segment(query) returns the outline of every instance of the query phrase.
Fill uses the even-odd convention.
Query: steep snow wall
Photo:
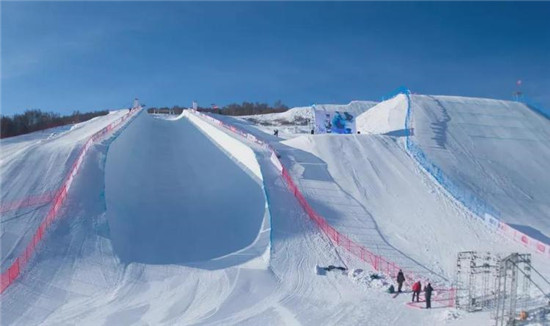
[[[259,179],[263,181],[263,179],[259,164],[254,153],[251,148],[239,141],[216,128],[194,115],[186,111],[182,114],[194,123],[194,124],[208,135],[220,146],[231,155],[231,156],[242,164]]]
[[[252,178],[193,125],[189,120],[184,118],[171,121],[155,118],[144,113],[111,145],[107,159],[105,175],[107,213],[114,250],[123,262],[129,263],[133,262],[155,264],[187,264],[214,260],[246,248],[255,242],[260,232],[265,213],[265,201],[260,183]]]

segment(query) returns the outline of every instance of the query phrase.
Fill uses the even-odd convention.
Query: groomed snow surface
[[[26,198],[32,197],[36,198],[56,191],[63,181],[65,176],[71,168],[82,146],[90,136],[104,127],[123,116],[128,110],[113,111],[105,116],[97,117],[82,123],[35,132],[27,135],[4,139],[0,141],[0,171],[1,207],[16,207]],[[1,220],[2,224],[0,241],[2,270],[10,265],[14,258],[18,256],[25,247],[49,209],[48,201],[38,205],[7,211],[3,209]]]
[[[547,165],[550,160],[550,121],[521,103],[485,99],[436,96],[412,95],[412,105],[414,132],[413,139],[433,162],[461,189],[465,189],[481,200],[485,206],[494,211],[493,215],[532,237],[550,245],[550,170]]]
[[[125,129],[93,147],[72,186],[62,218],[47,235],[36,256],[22,276],[0,296],[1,325],[194,325],[491,325],[489,313],[468,314],[448,307],[424,310],[407,307],[410,292],[393,298],[385,292],[390,280],[371,280],[368,266],[332,244],[311,222],[270,162],[269,151],[213,125],[194,124],[185,114],[176,118],[148,115],[143,111]],[[442,283],[453,281],[457,252],[465,250],[508,252],[525,251],[518,243],[493,234],[418,165],[405,149],[406,97],[402,95],[376,105],[359,105],[362,113],[356,120],[362,135],[301,135],[301,127],[286,130],[283,142],[257,121],[276,120],[299,111],[258,118],[255,124],[248,120],[217,116],[271,144],[312,207],[338,230],[368,248],[408,269]],[[548,236],[549,171],[542,164],[549,161],[548,122],[520,104],[499,101],[414,95],[412,99],[414,141],[451,177],[461,181],[460,186],[479,195],[500,213],[502,219]],[[84,138],[124,113],[118,112],[67,130],[60,130],[2,140],[2,203],[56,188]],[[43,217],[44,207],[26,207],[2,214],[2,267],[7,266]],[[261,170],[261,179],[249,167],[250,158],[239,158],[243,145],[252,150]],[[549,258],[533,254],[535,268],[550,275]],[[315,273],[315,266],[348,266],[348,272]]]

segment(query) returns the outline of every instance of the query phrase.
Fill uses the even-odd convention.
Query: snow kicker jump
[[[253,243],[259,233],[265,211],[265,202],[261,186],[186,119],[168,120],[155,118],[145,114],[138,117],[111,146],[106,164],[105,178],[107,214],[114,250],[121,260],[126,263],[135,262],[153,264],[180,264],[212,260],[245,248]]]

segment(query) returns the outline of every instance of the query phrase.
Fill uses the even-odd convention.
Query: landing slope
[[[106,191],[107,217],[110,225],[114,249],[123,262],[136,262],[161,264],[203,261],[219,257],[243,248],[252,243],[259,231],[264,214],[264,201],[261,185],[247,174],[185,118],[170,121],[143,114],[127,129],[111,147],[106,166]]]
[[[328,171],[338,185],[361,204],[375,222],[376,227],[385,239],[405,255],[449,279],[454,279],[457,252],[469,250],[513,250],[513,247],[490,235],[489,231],[477,224],[468,212],[461,209],[420,171],[413,159],[408,156],[400,144],[398,137],[379,135],[317,135],[296,137],[283,143],[314,154],[327,164]],[[367,216],[356,215],[355,219],[332,218],[327,213],[330,223],[367,246],[374,236],[367,234],[363,228],[368,222]],[[329,195],[325,193],[318,198],[329,201]],[[372,250],[382,249],[382,244],[371,246]],[[388,253],[389,257],[395,257]]]
[[[550,244],[550,171],[547,166],[550,161],[550,121],[527,107],[522,103],[486,99],[439,96],[412,95],[411,100],[412,123],[414,134],[411,139],[426,153],[426,157],[444,172],[464,195],[479,198],[479,202],[471,201],[470,204],[497,217],[521,231],[537,239]]]

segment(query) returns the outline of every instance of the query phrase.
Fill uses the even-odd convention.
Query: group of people
[[[431,308],[431,298],[433,289],[430,283],[428,283],[424,288],[426,306],[427,310]],[[417,280],[412,286],[412,291],[413,293],[412,298],[412,302],[414,302],[416,297],[416,302],[419,302],[419,297],[422,287],[421,282]],[[397,275],[398,293],[402,292],[402,286],[405,281],[405,277],[401,269]]]

